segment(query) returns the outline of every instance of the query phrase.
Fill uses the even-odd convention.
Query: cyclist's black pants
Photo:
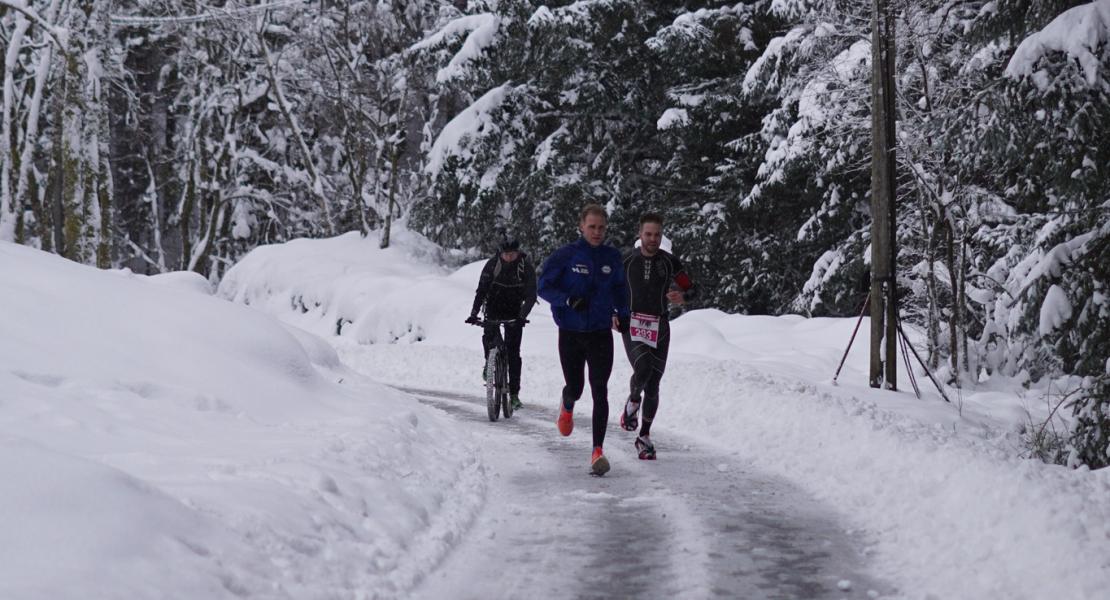
[[[614,346],[611,333],[609,329],[587,332],[578,332],[560,329],[558,344],[560,359],[566,385],[563,389],[562,396],[564,407],[571,408],[583,393],[585,382],[585,370],[588,365],[589,380],[593,403],[592,430],[594,448],[603,445],[609,413],[607,393],[607,384],[612,368]]]
[[[508,361],[509,392],[514,395],[518,394],[520,389],[521,362],[520,350],[523,327],[510,324],[505,326],[505,344]],[[501,338],[500,326],[494,325],[485,325],[482,339],[485,356],[488,360],[489,350],[496,345],[497,340]]]
[[[655,348],[645,343],[632,341],[628,333],[623,334],[623,340],[627,356],[633,370],[630,382],[630,397],[635,401],[640,401],[642,396],[642,411],[640,435],[649,435],[651,426],[658,410],[660,382],[665,370],[670,340],[669,321],[664,317],[660,322],[658,342]]]

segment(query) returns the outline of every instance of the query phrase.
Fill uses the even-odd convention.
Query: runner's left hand
[[[613,328],[619,332],[623,334],[628,332],[630,324],[630,319],[626,317],[613,316]]]

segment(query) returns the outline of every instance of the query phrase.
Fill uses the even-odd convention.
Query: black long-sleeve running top
[[[630,303],[632,312],[666,317],[668,304],[667,293],[673,289],[682,292],[685,300],[690,300],[696,297],[696,287],[688,275],[677,257],[661,249],[652,257],[644,256],[640,248],[633,248],[625,253],[623,263],[631,298]]]

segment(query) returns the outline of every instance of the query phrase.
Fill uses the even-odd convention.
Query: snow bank
[[[221,297],[267,311],[293,325],[321,336],[340,335],[362,344],[422,341],[443,331],[447,323],[455,319],[448,313],[462,311],[460,322],[469,314],[470,300],[461,309],[444,304],[444,287],[449,288],[453,295],[462,294],[471,285],[464,277],[448,277],[449,271],[438,264],[440,259],[437,247],[423,237],[395,227],[390,248],[382,250],[377,232],[364,239],[356,232],[325,240],[299,240],[284,244],[259,247],[230,269],[220,284],[217,294]]]
[[[894,394],[865,388],[869,329],[865,319],[838,388],[828,383],[854,323],[847,319],[753,318],[696,311],[677,321],[673,329],[677,356],[664,379],[663,396],[676,399],[667,418],[678,428],[724,444],[762,468],[786,475],[837,507],[877,542],[873,550],[882,574],[898,584],[907,598],[1100,598],[1110,572],[1110,473],[1079,472],[1014,457],[1021,447],[1014,427],[1026,419],[1043,419],[1044,408],[1027,405],[1015,394],[985,388],[965,396],[963,409],[943,403],[931,389],[920,402],[907,392]]]
[[[896,584],[905,598],[1101,598],[1110,579],[1110,471],[1073,471],[1015,457],[1022,452],[1018,426],[1043,419],[1048,411],[1036,394],[998,382],[956,395],[957,405],[946,404],[919,371],[925,397],[873,390],[866,386],[868,326],[865,320],[836,387],[830,381],[856,320],[729,315],[715,310],[693,310],[674,321],[671,358],[662,388],[663,401],[653,435],[663,460],[675,432],[696,437],[750,460],[754,465],[787,478],[828,502],[869,539],[877,574]],[[342,304],[345,289],[360,289],[354,280],[385,281],[389,292],[359,296],[360,320],[373,321],[376,310],[395,314],[400,303],[405,319],[420,323],[422,339],[400,338],[391,343],[365,344],[348,332],[330,338],[344,360],[385,381],[475,393],[481,357],[479,330],[464,326],[481,262],[448,274],[400,252],[380,255],[369,242],[346,272],[347,284],[320,278],[310,293]],[[335,261],[347,262],[352,252],[334,240],[281,248],[282,260],[264,264],[249,257],[237,266],[241,279],[258,276],[251,288],[271,286],[270,295],[288,299],[292,294],[273,282],[310,280]],[[524,337],[523,397],[525,402],[555,407],[562,382],[556,351],[556,331],[543,304],[536,307]],[[615,469],[636,468],[630,437],[612,426],[608,444]],[[615,411],[630,370],[618,350],[610,393]],[[285,301],[255,304],[293,323],[306,318]],[[400,266],[419,270],[405,282],[395,280],[392,269]],[[247,298],[254,292],[236,292],[232,297]],[[343,252],[328,256],[325,247]]]
[[[24,246],[0,242],[0,478],[4,483],[0,499],[0,598],[314,598],[401,594],[432,568],[480,507],[484,477],[472,456],[473,442],[459,436],[442,415],[338,365],[335,351],[318,338],[280,324],[269,317],[202,292],[190,274],[155,278],[91,269]]]

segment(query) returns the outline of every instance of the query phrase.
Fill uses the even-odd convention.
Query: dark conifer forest
[[[413,0],[0,0],[3,90],[0,117],[0,237],[93,265],[151,273],[191,269],[215,281],[252,248],[299,238],[405,226],[473,261],[492,250],[500,230],[509,230],[539,257],[574,237],[579,208],[594,201],[609,210],[611,243],[631,246],[641,212],[661,212],[674,250],[704,287],[697,307],[751,314],[855,317],[866,297],[870,257],[871,131],[871,0],[644,1]],[[919,352],[944,385],[959,388],[998,376],[1025,382],[1058,379],[1062,411],[1072,411],[1076,427],[1046,460],[1097,469],[1110,462],[1110,0],[891,0],[896,19],[897,275],[904,323],[920,332]]]

